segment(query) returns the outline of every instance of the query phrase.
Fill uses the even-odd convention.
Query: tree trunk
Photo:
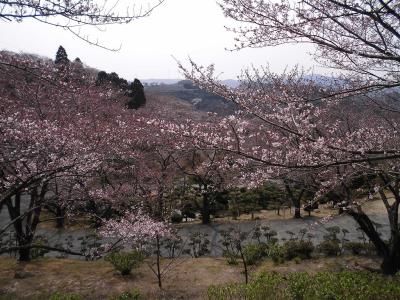
[[[157,254],[156,252],[157,258],[157,262],[156,260],[157,266],[157,273],[158,285],[161,290],[162,288],[162,277],[160,265],[160,241],[158,236],[156,237],[157,249]]]
[[[303,188],[297,197],[294,194],[291,188],[288,184],[285,184],[285,188],[288,195],[295,209],[294,210],[294,214],[293,218],[301,218],[300,205],[301,207],[301,199],[303,194],[305,190]]]
[[[243,252],[242,246],[239,243],[239,246],[238,246],[240,254],[242,261],[244,269],[245,283],[248,284],[248,273],[247,262]]]
[[[8,208],[9,214],[12,220],[16,220],[13,224],[16,235],[16,239],[18,246],[23,247],[17,251],[19,251],[19,261],[29,261],[31,257],[30,256],[30,248],[25,246],[31,245],[36,231],[37,226],[40,221],[41,206],[40,205],[43,201],[45,194],[47,190],[47,182],[43,184],[40,194],[38,194],[37,187],[33,188],[30,195],[31,199],[29,205],[29,210],[25,217],[25,226],[23,226],[23,221],[24,217],[20,218],[21,216],[21,194],[19,193],[15,194],[14,205],[12,199],[10,199],[6,202]]]
[[[386,275],[395,275],[400,269],[400,251],[398,247],[400,246],[399,244],[398,246],[391,250],[388,255],[384,256],[383,259],[381,266],[382,272]]]
[[[19,261],[30,261],[30,248],[22,248],[18,250],[19,256]],[[23,246],[22,244],[21,246]]]
[[[301,215],[300,207],[295,205],[297,204],[295,202],[294,204],[295,208],[294,210],[294,214],[293,218],[297,218],[296,219],[303,217]]]
[[[210,201],[207,193],[203,194],[203,199],[202,216],[202,224],[206,224],[204,225],[210,224],[211,221],[210,216]]]
[[[349,213],[356,221],[374,245],[379,256],[381,256],[383,259],[381,266],[382,272],[386,275],[393,275],[397,273],[400,269],[400,235],[398,231],[391,231],[391,236],[390,245],[388,245],[383,241],[378,233],[375,228],[372,222],[366,214],[361,211],[355,211],[351,210]]]
[[[385,244],[376,230],[372,222],[369,218],[364,212],[360,211],[350,210],[348,214],[353,217],[356,222],[358,223],[360,227],[374,245],[379,256],[383,257],[387,257],[390,256],[389,253],[389,249],[387,245]]]
[[[391,232],[390,244],[388,246],[388,253],[383,257],[383,261],[381,265],[381,268],[384,274],[393,275],[397,273],[400,269],[400,234],[398,226],[398,203],[396,203],[388,209],[388,213],[390,222]]]
[[[65,224],[65,211],[61,207],[57,206],[56,211],[56,228],[60,229],[64,228]]]
[[[18,246],[22,246],[31,244],[32,238],[27,237],[24,233],[24,231],[20,212],[21,194],[17,192],[14,199],[14,205],[11,198],[8,199],[6,203],[8,209],[9,215],[11,220],[17,220],[13,222],[13,226],[16,234],[16,241]],[[28,248],[18,249],[19,258],[17,258],[21,261],[30,261],[30,249]],[[31,214],[28,214],[27,220]],[[29,219],[27,222],[28,223]]]

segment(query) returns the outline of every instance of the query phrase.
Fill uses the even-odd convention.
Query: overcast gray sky
[[[173,79],[182,77],[172,56],[183,62],[190,56],[193,60],[203,65],[215,64],[218,72],[222,72],[221,79],[235,78],[243,68],[253,65],[257,66],[269,64],[272,70],[279,72],[285,68],[299,64],[308,68],[313,67],[311,59],[306,53],[312,50],[304,45],[283,46],[259,49],[248,49],[232,52],[226,51],[225,48],[233,48],[233,35],[225,30],[224,25],[232,25],[233,21],[225,18],[214,0],[166,0],[166,2],[152,13],[150,17],[137,20],[129,24],[106,26],[104,33],[93,29],[85,29],[92,39],[98,38],[99,42],[107,46],[117,48],[122,45],[121,51],[111,52],[88,44],[75,37],[70,33],[62,29],[43,24],[33,20],[26,20],[21,23],[0,21],[0,48],[18,52],[25,52],[39,54],[53,58],[59,45],[63,45],[66,49],[70,59],[80,57],[82,61],[88,65],[108,72],[115,71],[121,76],[129,80],[136,78],[144,79],[157,78]],[[315,69],[316,73],[321,73],[321,69]]]

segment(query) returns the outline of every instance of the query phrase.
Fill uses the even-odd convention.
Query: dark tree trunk
[[[349,210],[349,215],[353,217],[355,221],[359,224],[360,227],[374,245],[379,256],[380,256],[384,257],[389,256],[389,250],[387,245],[385,244],[376,230],[375,227],[372,222],[369,218],[364,212],[360,211]]]
[[[384,189],[379,189],[380,196],[385,206],[390,226],[390,240],[386,244],[381,238],[374,225],[367,215],[362,211],[360,207],[356,210],[350,210],[349,213],[357,222],[374,245],[379,256],[383,258],[381,269],[384,274],[389,275],[395,275],[400,269],[400,236],[398,214],[400,202],[400,196],[399,192],[400,186],[400,180],[398,179],[393,183],[383,174],[379,174],[388,191],[391,192],[395,199],[394,203],[390,203]]]
[[[391,238],[388,247],[388,253],[383,257],[383,261],[381,265],[381,268],[384,274],[393,275],[397,273],[400,269],[400,234],[398,226],[398,201],[388,208],[388,213],[390,222],[391,232]]]
[[[9,215],[11,220],[15,220],[13,224],[16,236],[16,241],[19,246],[29,245],[32,240],[29,236],[25,236],[22,221],[20,208],[21,200],[21,195],[22,194],[18,193],[15,195],[14,202],[11,198],[7,200],[6,204],[8,209]],[[30,261],[30,249],[28,248],[18,249],[19,258],[17,258],[21,261]],[[27,219],[27,225],[29,221],[30,214],[28,214]]]
[[[297,219],[302,217],[301,214],[300,208],[298,205],[297,207],[295,203],[294,205],[295,206],[294,211],[294,215],[293,217]]]
[[[157,258],[157,275],[158,285],[161,290],[162,288],[162,277],[160,265],[160,255],[161,257],[160,250],[160,241],[158,235],[156,238],[157,254],[156,252]]]
[[[391,239],[388,245],[383,241],[378,233],[375,228],[372,222],[366,214],[361,211],[355,211],[351,210],[349,213],[356,221],[374,245],[377,252],[383,259],[381,266],[382,272],[387,275],[393,275],[397,273],[400,269],[400,236],[398,230],[391,230]]]
[[[248,271],[247,262],[243,252],[242,246],[239,243],[239,250],[243,265],[244,270],[245,282],[247,285],[248,283]]]
[[[301,191],[298,196],[294,195],[294,194],[289,184],[285,184],[285,188],[288,195],[294,207],[294,218],[301,218],[301,213],[300,209],[301,205],[301,199],[305,190],[303,188]]]
[[[394,249],[389,252],[389,255],[383,257],[383,260],[381,266],[382,272],[387,275],[395,275],[400,269],[400,261],[399,248],[398,248],[400,245],[398,245],[397,249]]]
[[[207,193],[204,193],[203,195],[203,199],[202,216],[202,224],[204,224],[206,225],[211,223],[210,212],[211,214],[210,209],[211,211],[209,196]]]
[[[21,195],[22,194],[18,193],[15,195],[14,204],[12,199],[8,199],[6,203],[9,213],[11,220],[14,220],[13,225],[16,235],[16,239],[18,246],[23,248],[18,250],[19,254],[19,261],[30,261],[30,248],[25,246],[31,245],[33,241],[37,226],[40,221],[41,205],[44,199],[45,194],[47,190],[47,183],[44,183],[39,194],[38,193],[38,188],[36,187],[32,189],[30,196],[30,201],[27,212],[25,216],[21,215]],[[23,219],[26,219],[25,226],[23,224]]]
[[[31,257],[30,256],[30,248],[22,248],[18,250],[19,257],[19,261],[30,261]],[[23,246],[22,244],[21,246]]]
[[[64,228],[65,224],[65,210],[62,208],[58,206],[57,205],[56,212],[56,228],[60,229]]]

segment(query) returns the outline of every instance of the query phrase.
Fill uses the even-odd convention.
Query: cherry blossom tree
[[[221,84],[213,75],[213,68],[204,69],[193,63],[193,71],[185,70],[185,75],[201,87],[218,94],[236,103],[241,111],[213,125],[198,124],[195,135],[192,135],[194,146],[203,149],[217,149],[231,155],[238,155],[232,161],[232,166],[238,173],[236,180],[246,186],[253,186],[272,179],[287,178],[295,178],[301,175],[313,179],[309,184],[317,191],[316,200],[332,189],[349,186],[352,180],[360,175],[374,174],[379,176],[370,184],[379,186],[383,202],[387,204],[391,235],[389,247],[384,243],[375,230],[371,220],[363,213],[359,200],[351,193],[345,198],[347,211],[365,231],[377,248],[383,257],[382,269],[387,273],[395,273],[397,257],[397,237],[399,233],[395,220],[398,213],[396,201],[392,202],[384,199],[384,194],[390,193],[395,200],[398,192],[397,180],[398,176],[399,143],[397,129],[400,115],[395,111],[379,110],[373,109],[366,103],[356,98],[349,98],[332,100],[308,101],[314,97],[319,88],[316,84],[308,81],[297,71],[282,75],[277,75],[265,70],[261,78],[257,72],[253,78],[246,77],[241,88],[233,90]]]
[[[229,166],[226,162],[227,158],[223,154],[216,150],[202,151],[202,149],[192,147],[187,145],[187,150],[177,152],[180,156],[180,160],[176,157],[173,159],[182,173],[189,178],[188,190],[192,190],[194,193],[193,201],[197,207],[201,212],[202,224],[210,224],[211,220],[212,206],[216,192],[224,189],[230,183],[228,174]],[[200,204],[196,199],[195,194],[201,199]]]
[[[399,109],[396,100],[389,105],[382,99],[392,92],[384,94],[375,92],[398,86],[399,49],[399,15],[397,3],[381,1],[295,1],[221,0],[220,5],[226,16],[240,22],[239,26],[230,28],[236,35],[236,48],[274,46],[287,43],[311,43],[315,47],[314,59],[324,66],[342,71],[341,76],[330,84],[313,82],[311,76],[304,76],[297,70],[281,75],[271,73],[267,68],[244,72],[242,85],[234,90],[222,85],[214,74],[214,65],[204,69],[193,62],[191,71],[181,66],[186,77],[201,87],[236,103],[240,110],[236,115],[213,125],[199,125],[195,147],[223,150],[227,153],[239,155],[234,162],[244,183],[251,186],[261,181],[300,174],[311,177],[317,200],[331,190],[341,190],[346,212],[354,218],[372,241],[383,258],[382,269],[386,274],[395,274],[400,268],[398,217],[399,196],[398,169],[400,154],[398,135]],[[368,182],[370,187],[361,189],[363,193],[378,193],[386,208],[391,229],[389,242],[384,242],[377,232],[371,219],[362,211],[361,200],[352,189],[352,182],[359,177],[374,178]]]
[[[110,220],[105,222],[100,232],[101,235],[107,238],[116,240],[109,246],[114,248],[120,246],[133,248],[142,251],[152,243],[155,241],[156,247],[156,269],[150,263],[149,266],[153,272],[157,277],[159,287],[162,288],[162,280],[165,270],[162,270],[161,263],[161,239],[172,236],[172,232],[168,225],[164,222],[156,221],[143,211],[140,209],[134,209],[125,214],[120,220]]]
[[[111,95],[120,91],[109,89],[105,90],[95,85],[95,77],[88,71],[75,69],[74,64],[67,68],[57,68],[52,61],[26,55],[18,55],[2,52],[1,59],[9,63],[0,66],[0,87],[2,91],[0,129],[2,136],[0,162],[1,167],[0,182],[0,203],[8,208],[12,225],[17,233],[18,242],[21,249],[20,259],[25,260],[29,259],[29,252],[36,228],[39,223],[41,210],[45,207],[60,207],[71,212],[77,207],[84,207],[84,196],[94,189],[101,170],[115,168],[115,162],[122,157],[134,157],[144,142],[151,143],[144,135],[149,126],[146,117],[134,114],[124,108],[124,99],[113,101]],[[30,199],[28,205],[21,205],[22,194],[28,194]],[[27,220],[27,225],[23,229],[20,223]]]
[[[220,5],[225,15],[243,24],[242,26],[230,28],[236,35],[236,48],[274,46],[289,43],[310,43],[315,46],[314,58],[318,62],[328,67],[349,72],[352,78],[346,76],[349,81],[355,83],[344,90],[336,91],[341,93],[360,92],[398,86],[399,82],[398,72],[400,59],[398,47],[400,38],[399,29],[399,19],[400,13],[397,1],[333,0],[314,1],[316,0],[296,1],[286,0],[278,2],[274,1],[252,0],[221,0]]]
[[[128,4],[121,1],[115,1],[71,0],[53,1],[45,0],[43,1],[29,0],[18,1],[0,0],[0,19],[7,21],[12,21],[21,22],[27,19],[33,19],[46,24],[67,30],[75,36],[89,43],[103,48],[107,48],[95,40],[90,39],[88,35],[81,31],[82,27],[89,26],[98,27],[98,26],[114,24],[124,24],[129,23],[139,18],[149,16],[153,10],[162,4],[165,0],[147,1],[130,1]]]
[[[155,221],[140,208],[138,209],[133,209],[125,214],[122,218],[118,220],[112,219],[105,222],[100,231],[101,235],[108,238],[117,239],[118,242],[114,244],[120,243],[127,246],[141,250],[141,247],[145,247],[147,243],[153,241],[157,236],[162,237],[167,236],[171,233],[166,223]]]

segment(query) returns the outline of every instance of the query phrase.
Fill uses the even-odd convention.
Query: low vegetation
[[[221,287],[227,285],[236,285],[240,287],[245,287],[240,265],[229,265],[222,258],[211,258],[207,257],[179,259],[176,267],[170,270],[169,276],[165,277],[162,291],[158,287],[157,280],[149,270],[147,260],[136,269],[132,275],[123,276],[108,262],[103,260],[91,261],[83,261],[79,260],[40,258],[27,263],[19,263],[12,259],[2,257],[0,261],[0,299],[56,299],[71,300],[83,299],[92,300],[103,299],[107,300],[120,299],[131,299],[132,295],[138,299],[207,299],[207,291],[209,286],[214,285]],[[252,266],[253,270],[250,275],[249,286],[258,278],[259,274],[269,274],[273,271],[283,277],[293,274],[307,272],[312,276],[318,273],[325,272],[337,273],[347,269],[356,273],[365,266],[376,268],[380,267],[376,259],[362,256],[344,256],[332,258],[314,258],[297,262],[293,261],[286,261],[280,264],[275,264],[268,258]],[[165,259],[161,262],[163,268],[171,263],[171,259]],[[24,275],[16,277],[17,273]]]
[[[208,290],[208,298],[212,300],[235,299],[260,300],[287,300],[291,299],[296,300],[306,299],[315,300],[326,299],[361,300],[372,299],[370,300],[385,299],[400,299],[400,277],[395,277],[391,278],[365,271],[343,271],[338,273],[328,272],[323,272],[312,275],[305,273],[295,273],[284,275],[276,273],[264,273],[248,284],[231,284],[220,286],[211,286]]]
[[[115,268],[115,269],[121,273],[121,275],[127,275],[131,274],[131,270],[140,266],[140,265],[143,261],[143,255],[138,251],[132,251],[127,253],[125,252],[112,252],[108,254],[105,258],[105,260],[110,262]]]

